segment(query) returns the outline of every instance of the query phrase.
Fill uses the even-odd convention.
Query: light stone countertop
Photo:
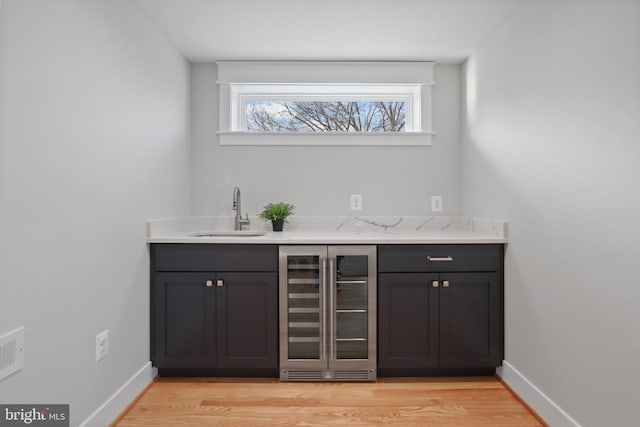
[[[233,230],[233,217],[190,217],[159,220],[147,222],[147,243],[203,243],[207,244],[224,243],[247,244],[434,244],[487,244],[507,242],[507,223],[500,221],[462,217],[440,216],[394,216],[366,217],[362,216],[326,217],[308,217],[296,216],[289,219],[289,223],[285,223],[283,232],[270,232],[270,224],[256,217],[250,217],[251,223],[245,230],[266,231],[263,236],[242,237],[234,236],[196,237],[193,233]]]

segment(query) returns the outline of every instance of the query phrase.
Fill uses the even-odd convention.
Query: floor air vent
[[[22,327],[6,334],[0,337],[0,380],[1,380],[18,371],[24,367],[24,328]]]

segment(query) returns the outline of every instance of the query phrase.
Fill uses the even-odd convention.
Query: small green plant
[[[294,210],[294,205],[282,202],[276,203],[270,203],[263,207],[263,211],[259,215],[259,217],[267,221],[286,221],[286,218],[292,215]]]

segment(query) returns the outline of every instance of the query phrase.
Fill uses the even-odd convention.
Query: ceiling
[[[185,57],[193,62],[211,62],[215,60],[434,60],[442,62],[461,62],[522,4],[523,0],[135,0],[152,22]]]

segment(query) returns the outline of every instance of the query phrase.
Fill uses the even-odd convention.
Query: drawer
[[[503,244],[454,244],[452,245],[384,245],[378,246],[378,272],[447,272],[458,271],[462,272],[469,271],[479,272],[484,271],[501,271],[503,263]]]
[[[250,272],[254,271],[265,272],[276,272],[278,268],[278,254],[277,245],[224,244],[151,244],[152,270],[157,272],[168,271],[176,271],[180,272],[199,271],[215,272],[228,271]]]

